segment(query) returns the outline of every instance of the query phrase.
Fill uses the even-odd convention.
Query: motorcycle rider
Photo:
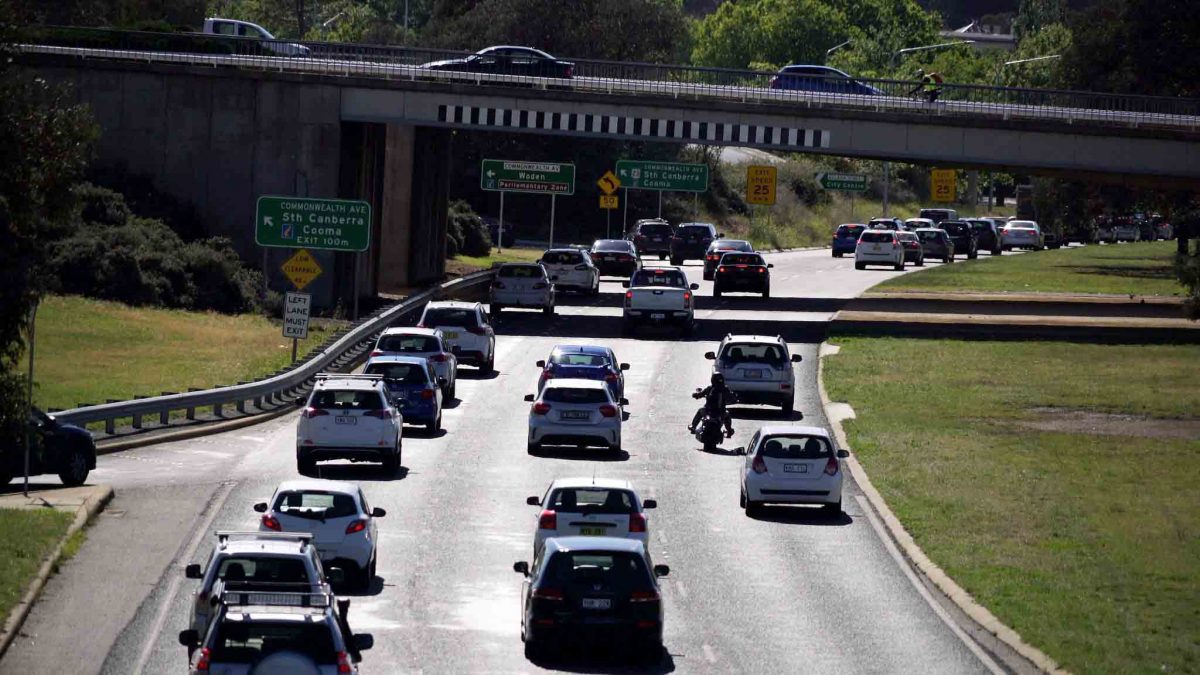
[[[706,403],[696,412],[688,430],[694,433],[704,414],[708,412],[721,419],[725,428],[727,437],[732,437],[733,433],[730,416],[726,408],[728,404],[732,403],[736,398],[734,394],[725,384],[724,375],[715,372],[712,376],[710,385],[694,393],[692,397],[697,399],[704,398]]]

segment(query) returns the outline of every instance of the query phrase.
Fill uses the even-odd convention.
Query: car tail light
[[[357,519],[348,524],[345,530],[345,534],[354,534],[365,530],[367,522],[365,519]]]
[[[196,664],[195,670],[199,672],[208,672],[210,667],[211,653],[210,648],[205,647],[200,649],[200,655]]]
[[[599,410],[602,415],[607,418],[615,417],[618,411],[616,407],[608,404],[603,404],[605,405],[600,406]]]
[[[837,457],[831,456],[827,461],[824,471],[824,473],[831,476],[836,475],[839,469]]]
[[[692,300],[692,295],[690,291],[684,291],[684,308],[690,308]]]
[[[653,602],[660,602],[660,597],[657,591],[651,590],[632,591],[629,597],[630,603]]]
[[[327,410],[317,408],[309,406],[305,408],[302,414],[303,418],[313,418],[330,414]]]
[[[573,75],[574,71],[574,67],[572,64],[571,66],[567,66],[565,74],[565,76],[569,78],[574,76]]]
[[[645,533],[647,530],[647,523],[645,515],[641,513],[635,513],[630,515],[629,522],[629,533]]]
[[[610,372],[604,377],[605,381],[612,383],[618,382],[619,379],[617,373]]]
[[[756,268],[759,273],[766,273],[767,269],[767,268],[760,266]]]
[[[533,591],[532,597],[536,599],[555,601],[561,601],[565,600],[565,595],[562,590],[554,588],[538,588]]]
[[[767,472],[767,468],[763,459],[761,455],[756,455],[752,463],[751,467],[754,472],[759,474]]]
[[[632,302],[632,298],[633,294],[632,291],[627,291],[625,295],[625,303],[626,307],[630,307]]]
[[[716,261],[720,258],[718,257],[720,256],[711,255],[707,256],[707,260],[712,261]]]
[[[388,409],[379,409],[377,410],[369,410],[364,412],[362,416],[380,419],[392,419],[392,412]]]
[[[467,331],[473,334],[478,335],[484,335],[486,332],[484,326],[468,326]]]
[[[421,392],[421,398],[424,400],[430,400],[434,398],[434,391],[430,389],[426,389]]]
[[[443,363],[447,361],[447,355],[444,353],[438,353],[430,356],[429,359],[434,362]]]
[[[724,273],[726,272],[726,268],[724,266],[720,266],[717,271],[719,272],[717,273]]]
[[[278,519],[273,516],[265,513],[261,518],[261,524],[268,529],[275,531],[282,531],[281,525],[278,520]]]
[[[893,241],[892,243],[892,247],[894,250],[900,248],[900,244],[897,242]]]
[[[370,353],[370,357],[374,357],[383,355],[385,352],[379,350],[375,350]]]
[[[534,414],[543,415],[548,413],[551,409],[550,405],[544,402],[536,402],[533,407],[532,410]]]
[[[548,510],[543,510],[539,517],[539,521],[538,525],[539,529],[557,530],[557,520],[555,511],[547,509]]]
[[[493,288],[500,289],[504,289],[505,287],[504,283],[500,281],[496,281],[493,285]]]
[[[337,655],[337,673],[352,673],[353,669],[351,660],[347,652],[343,651],[339,651]]]

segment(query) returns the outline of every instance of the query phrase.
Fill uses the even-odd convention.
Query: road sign
[[[695,192],[705,192],[708,187],[709,173],[707,164],[693,164],[647,161],[622,160],[617,162],[616,174],[623,186],[629,189]]]
[[[607,171],[597,182],[597,184],[605,195],[611,195],[621,187],[621,182],[615,174],[611,171]]]
[[[932,201],[945,203],[956,201],[957,178],[957,172],[953,169],[933,169],[931,172],[931,193]]]
[[[291,256],[280,268],[298,291],[302,290],[323,272],[316,260],[307,250],[301,249]]]
[[[617,195],[601,195],[599,198],[600,209],[615,209],[619,207],[619,199]]]
[[[273,196],[262,196],[257,200],[256,217],[256,243],[265,247],[300,248],[341,251],[364,251],[370,246],[371,206],[363,201]]]
[[[488,191],[498,191],[574,195],[575,165],[570,163],[534,162],[483,159],[481,170],[481,189]]]
[[[306,293],[288,292],[285,298],[282,333],[284,338],[301,339],[307,339],[311,304],[311,295]]]
[[[763,166],[749,165],[747,169],[746,192],[746,201],[751,204],[768,205],[775,205],[776,199],[777,167],[773,166]]]
[[[816,178],[817,182],[826,190],[853,192],[865,192],[868,188],[869,181],[867,176],[859,174],[831,173],[817,173]]]

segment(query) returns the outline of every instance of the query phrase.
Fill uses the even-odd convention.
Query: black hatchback
[[[770,269],[773,265],[766,263],[758,253],[728,252],[723,254],[715,271],[713,282],[713,296],[718,297],[727,292],[744,292],[759,293],[765,298],[770,297]]]
[[[976,238],[975,231],[969,222],[947,220],[940,223],[938,227],[947,232],[954,245],[954,254],[965,254],[968,259],[976,259],[978,255],[978,242]]]
[[[674,231],[672,227],[664,220],[652,219],[654,220],[641,220],[637,222],[626,238],[633,242],[640,255],[658,255],[660,260],[665,260],[671,252],[671,241]]]
[[[83,485],[90,471],[96,468],[96,451],[93,438],[86,429],[59,421],[36,408],[31,408],[29,418],[30,458],[29,475],[56,474],[66,486]],[[18,451],[19,443],[17,448],[0,448],[0,486],[7,484],[13,477],[24,474],[24,453]]]
[[[999,229],[994,221],[990,219],[968,219],[967,221],[975,232],[977,243],[977,250],[988,250],[991,255],[1002,255],[1002,247]]]

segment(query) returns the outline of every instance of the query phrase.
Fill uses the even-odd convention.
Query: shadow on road
[[[797,411],[790,413],[786,413],[778,409],[760,408],[729,407],[728,411],[731,417],[735,419],[765,421],[791,422],[804,420],[803,412]]]
[[[367,463],[354,464],[350,463],[341,463],[337,464],[317,464],[315,471],[308,475],[315,478],[344,481],[365,481],[386,482],[404,480],[409,472],[407,467],[401,466],[394,475],[389,476],[380,465]]]
[[[843,308],[851,299],[847,298],[762,297],[753,294],[732,296],[717,298],[697,293],[695,297],[695,309],[699,311],[710,310],[764,311],[775,312],[836,312]],[[597,296],[557,295],[556,300],[556,307],[620,307],[625,293],[602,292]],[[502,319],[510,316],[518,317],[524,314],[502,314]],[[535,316],[531,311],[528,315]]]
[[[656,675],[674,672],[676,668],[673,656],[664,648],[658,661],[635,663],[625,651],[615,651],[604,650],[600,647],[568,649],[560,653],[531,660],[534,665],[544,668],[573,673],[618,674],[635,674]]]
[[[369,588],[365,591],[353,590],[346,587],[347,585],[343,584],[336,589],[338,596],[352,598],[362,598],[381,595],[384,590],[386,578],[377,575],[372,578]],[[351,615],[354,615],[352,610]]]
[[[495,379],[499,377],[499,371],[493,370],[488,373],[484,373],[481,369],[468,366],[466,370],[460,370],[456,376],[460,379],[479,381]]]
[[[433,439],[444,437],[448,433],[446,429],[442,428],[435,431],[430,431],[426,426],[406,425],[404,429],[404,438]]]
[[[819,343],[825,340],[829,324],[825,321],[790,321],[743,319],[697,319],[692,336],[683,338],[674,327],[644,327],[629,335],[623,334],[621,317],[582,315],[547,317],[530,315],[513,318],[497,325],[497,332],[502,335],[537,336],[552,336],[565,339],[574,338],[605,339],[629,338],[643,340],[679,342],[718,342],[727,334],[748,334],[779,335],[791,343]]]
[[[531,454],[535,457],[574,460],[608,462],[621,462],[628,461],[630,457],[629,453],[623,450],[615,453],[605,449],[593,448],[582,448],[575,446],[547,446],[543,445],[539,450]]]
[[[42,482],[46,478],[43,476],[31,477],[29,485],[29,492],[64,489],[68,487],[60,482]],[[4,486],[0,486],[0,496],[9,495],[16,493],[22,493],[24,488],[23,476],[16,476],[11,479],[11,483]],[[85,487],[95,485],[92,483],[84,483]],[[36,482],[34,478],[38,479]]]
[[[850,515],[843,511],[835,516],[828,515],[817,506],[799,505],[763,505],[755,516],[748,516],[755,520],[785,524],[821,526],[844,526],[852,524],[854,520]]]

